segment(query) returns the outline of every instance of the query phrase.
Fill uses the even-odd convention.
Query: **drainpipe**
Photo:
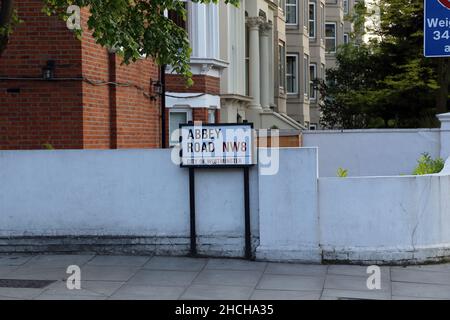
[[[112,52],[109,52],[108,60],[109,74],[109,78],[108,80],[110,83],[108,87],[109,91],[110,124],[110,149],[118,149],[117,118],[117,103],[116,88],[115,83],[117,79],[116,72],[116,54]]]
[[[160,73],[161,95],[160,99],[161,103],[161,140],[162,148],[167,148],[166,127],[166,78],[165,74],[166,66],[162,65],[160,69]]]

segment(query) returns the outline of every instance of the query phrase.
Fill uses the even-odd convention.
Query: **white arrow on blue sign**
[[[450,57],[450,0],[425,0],[424,17],[424,53],[425,57]]]

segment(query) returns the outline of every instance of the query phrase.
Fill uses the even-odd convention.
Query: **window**
[[[296,25],[298,23],[297,20],[297,12],[298,0],[286,0],[286,7],[285,11],[286,19],[286,24],[292,25]]]
[[[170,110],[169,115],[169,134],[170,146],[173,146],[179,143],[179,140],[177,136],[174,136],[174,132],[178,129],[180,124],[184,124],[192,120],[192,114],[190,110],[183,109],[178,109],[174,110]]]
[[[311,39],[315,39],[316,37],[316,3],[312,2],[310,2],[309,5],[309,36]]]
[[[308,98],[309,96],[309,85],[310,87],[309,80],[309,74],[307,71],[309,64],[309,56],[305,54],[304,57],[304,94],[305,98]]]
[[[348,33],[344,33],[344,44],[348,44],[349,42],[349,34]]]
[[[325,40],[326,40],[325,44],[326,52],[329,53],[335,53],[336,51],[336,23],[334,22],[327,22],[325,25]]]
[[[345,14],[347,15],[349,12],[349,0],[343,0],[344,11],[344,15]]]
[[[286,57],[286,66],[287,64],[286,71],[286,80],[287,78],[286,85],[287,93],[290,94],[297,94],[298,92],[298,56],[294,54],[288,54]]]
[[[309,87],[310,93],[310,99],[312,100],[316,100],[317,98],[316,91],[314,87],[314,80],[317,79],[317,66],[315,63],[311,63],[309,66],[310,72],[310,80],[309,78],[310,85],[310,89]]]
[[[312,130],[317,130],[317,124],[313,123],[311,125],[310,123],[309,129]]]
[[[304,2],[304,6],[303,13],[304,11],[303,18],[304,16],[303,22],[304,20],[304,25],[305,29],[308,29],[309,21],[308,17],[309,15],[309,0],[303,0]]]
[[[282,42],[280,42],[279,45],[279,58],[278,56],[279,64],[279,87],[284,91],[286,83],[286,71],[285,73],[286,61],[285,44]]]
[[[208,123],[211,124],[215,124],[216,122],[216,110],[208,110]]]
[[[325,8],[323,4],[321,4],[320,7],[320,17],[321,35],[321,39],[323,40],[325,36]]]

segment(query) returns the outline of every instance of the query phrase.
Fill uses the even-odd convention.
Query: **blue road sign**
[[[425,0],[424,19],[424,55],[427,57],[450,57],[450,0]]]

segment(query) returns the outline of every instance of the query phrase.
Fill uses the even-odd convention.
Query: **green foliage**
[[[432,159],[432,157],[427,153],[423,153],[420,158],[419,158],[417,167],[414,170],[413,174],[416,175],[421,175],[432,174],[441,172],[444,167],[445,163],[443,159],[442,158]]]
[[[339,177],[343,178],[348,177],[348,170],[346,169],[342,169],[344,168],[339,167],[337,171],[337,177]]]
[[[48,143],[44,143],[42,146],[43,149],[46,150],[55,150],[55,149],[52,144],[51,144],[47,142]]]
[[[378,28],[372,30],[380,39],[366,43],[342,45],[337,51],[337,68],[327,70],[327,82],[317,83],[321,94],[322,115],[321,124],[326,128],[343,128],[347,129],[364,128],[390,128],[433,127],[438,125],[435,115],[437,111],[436,106],[437,91],[443,84],[438,81],[436,71],[437,67],[436,60],[424,58],[422,53],[423,31],[423,0],[380,0],[381,22]],[[360,30],[363,21],[372,14],[360,2],[352,14],[351,20],[355,23],[356,40],[363,36]]]
[[[17,11],[18,10],[14,10],[12,14],[11,21],[9,21],[6,25],[2,26],[0,24],[0,37],[6,37],[10,35],[13,31],[15,27],[19,24],[23,22],[19,17]]]

